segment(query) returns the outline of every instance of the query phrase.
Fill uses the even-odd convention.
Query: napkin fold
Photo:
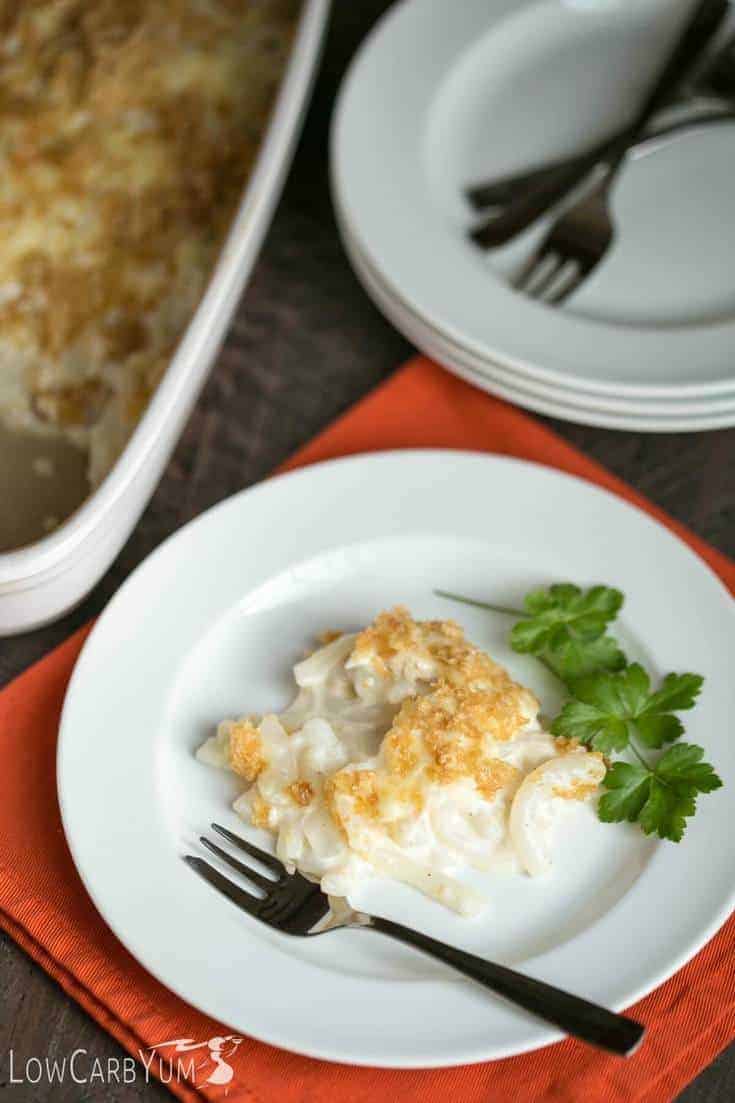
[[[4,780],[0,816],[0,926],[113,1036],[138,1063],[124,1066],[124,1074],[141,1080],[158,1075],[182,1101],[226,1100],[230,1103],[306,1103],[317,1099],[337,1103],[367,1103],[377,1098],[438,1103],[452,1097],[467,1103],[580,1103],[667,1103],[735,1037],[735,921],[732,917],[692,962],[631,1010],[650,1027],[641,1051],[625,1062],[570,1040],[519,1057],[455,1069],[398,1071],[358,1068],[315,1061],[245,1038],[226,1060],[233,1073],[228,1083],[211,1082],[216,1066],[206,1042],[231,1034],[227,1028],[195,1010],[157,982],[127,952],[99,917],[77,874],[63,836],[56,794],[55,759],[58,723],[66,685],[89,629],[83,629],[0,692],[0,766]],[[338,456],[393,448],[438,447],[470,449],[513,455],[567,471],[612,490],[659,519],[686,541],[735,592],[735,564],[670,518],[614,476],[519,410],[477,391],[424,358],[417,357],[294,456],[283,470]],[[160,1043],[184,1039],[200,1048],[188,1049]],[[22,1039],[16,1047],[16,1064],[38,1054],[22,1054]]]

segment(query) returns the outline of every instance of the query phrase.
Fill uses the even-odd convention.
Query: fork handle
[[[645,1028],[638,1022],[577,997],[546,983],[446,944],[383,917],[372,917],[364,929],[373,929],[418,949],[450,966],[491,991],[585,1042],[623,1056],[631,1055],[642,1039]]]
[[[598,148],[571,161],[565,162],[548,170],[536,185],[516,199],[511,200],[500,214],[490,217],[472,229],[469,236],[478,245],[484,248],[497,248],[504,245],[527,228],[556,203],[567,196],[572,189],[579,185],[598,163],[611,146],[609,142],[605,147]]]
[[[586,153],[574,155],[552,163],[530,168],[513,175],[468,187],[465,194],[470,204],[480,212],[490,207],[505,207],[532,193],[546,180],[555,179],[566,168],[574,166],[580,175],[590,168],[588,161],[591,151],[599,158],[604,155],[609,142],[605,142]],[[680,131],[718,123],[735,119],[735,107],[723,102],[665,124],[659,124],[652,130],[641,133],[626,152],[634,152]],[[735,60],[732,75],[733,87],[731,95],[735,98]],[[735,59],[735,38],[733,44],[733,54]]]

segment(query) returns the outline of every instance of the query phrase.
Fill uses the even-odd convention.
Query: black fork
[[[699,0],[666,64],[659,74],[634,120],[618,134],[594,149],[543,171],[530,187],[516,195],[492,215],[470,231],[470,237],[483,248],[493,248],[504,244],[531,225],[538,217],[575,190],[598,165],[604,164],[615,173],[624,159],[627,151],[645,135],[648,127],[659,111],[668,105],[672,97],[697,64],[705,48],[721,25],[729,9],[729,0]],[[469,189],[470,199],[488,201],[488,185]],[[723,52],[719,82],[724,81],[730,64],[729,49]],[[501,181],[502,192],[507,198],[507,181]]]
[[[498,995],[581,1040],[623,1056],[631,1055],[641,1042],[644,1032],[641,1024],[540,981],[441,942],[390,920],[354,910],[344,898],[326,897],[317,885],[297,872],[289,873],[278,859],[220,825],[212,824],[212,830],[229,844],[261,865],[269,874],[262,873],[204,836],[200,840],[203,846],[220,861],[250,883],[248,887],[234,882],[201,857],[186,854],[184,859],[203,879],[251,916],[288,935],[306,937],[345,927],[380,932],[422,951],[448,965]]]

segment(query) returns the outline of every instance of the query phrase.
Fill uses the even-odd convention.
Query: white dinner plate
[[[513,369],[521,378],[605,395],[651,398],[734,396],[735,292],[731,259],[735,249],[732,180],[735,173],[735,126],[730,123],[699,129],[653,146],[627,164],[613,194],[618,236],[607,258],[563,307],[548,307],[516,292],[508,282],[545,230],[542,224],[502,251],[482,252],[466,236],[474,216],[462,193],[465,186],[589,146],[627,119],[668,51],[692,0],[486,0],[449,4],[444,0],[405,0],[391,8],[362,46],[341,89],[332,135],[332,181],[345,225],[376,272],[417,316],[475,355]]]
[[[347,230],[343,228],[343,244],[357,276],[376,305],[406,338],[458,375],[482,389],[537,412],[563,419],[605,428],[652,432],[690,432],[724,428],[735,425],[735,395],[729,400],[724,396],[709,399],[635,400],[579,392],[571,388],[540,383],[526,378],[500,364],[478,357],[445,337],[414,314],[390,292],[372,269]]]
[[[445,1066],[508,1056],[556,1041],[560,1034],[412,950],[365,931],[340,931],[315,939],[290,938],[259,924],[205,884],[181,859],[212,819],[228,824],[265,846],[269,838],[238,821],[228,806],[238,790],[235,777],[198,763],[193,752],[222,716],[281,708],[289,698],[292,665],[321,628],[354,628],[401,600],[420,618],[456,616],[473,638],[536,690],[549,713],[559,705],[550,677],[532,657],[515,655],[507,648],[508,619],[449,603],[433,594],[440,587],[516,605],[529,587],[562,579],[616,584],[627,594],[620,632],[630,654],[643,659],[657,674],[694,669],[707,677],[701,702],[687,720],[688,736],[702,744],[728,786],[735,776],[735,749],[728,725],[735,708],[731,665],[735,636],[732,602],[720,582],[683,543],[639,510],[583,481],[541,466],[487,454],[427,450],[385,453],[332,461],[269,480],[216,506],[169,538],[132,575],[105,609],[85,645],[66,696],[59,739],[58,784],[63,824],[74,860],[96,907],[121,941],[154,976],[193,1005],[236,1030],[300,1053],[342,1062],[395,1067]],[[360,890],[355,902],[617,1009],[627,1006],[667,978],[697,951],[722,923],[732,907],[735,852],[728,788],[705,797],[681,845],[653,842],[632,826],[600,824],[590,806],[576,807],[558,838],[554,875],[544,880],[498,873],[470,878],[490,900],[484,917],[465,920],[405,887],[378,880]]]

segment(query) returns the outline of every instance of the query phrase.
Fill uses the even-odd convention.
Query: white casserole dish
[[[103,482],[54,533],[30,545],[0,555],[0,637],[44,625],[65,613],[88,593],[117,555],[148,502],[188,418],[215,359],[240,296],[255,261],[280,192],[304,114],[326,26],[330,0],[305,0],[290,58],[255,166],[204,296],[144,414],[118,460]]]

